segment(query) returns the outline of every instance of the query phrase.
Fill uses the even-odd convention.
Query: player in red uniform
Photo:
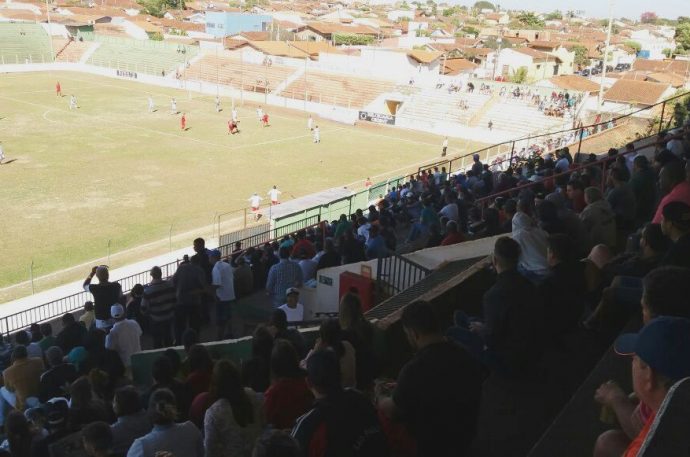
[[[263,125],[263,127],[269,126],[269,118],[268,114],[264,114],[261,120]]]
[[[184,131],[186,130],[186,117],[184,112],[180,120],[181,130]]]
[[[235,121],[231,119],[231,120],[228,121],[228,134],[232,134],[239,133],[238,125],[237,125],[236,121]]]
[[[56,90],[56,94],[57,96],[62,97],[62,94],[60,82],[58,81],[56,84],[55,88]]]

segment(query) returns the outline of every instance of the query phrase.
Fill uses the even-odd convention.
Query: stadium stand
[[[262,92],[268,87],[268,93],[272,92],[296,70],[291,67],[276,65],[267,66],[248,63],[235,59],[206,55],[195,61],[186,71],[185,77],[190,80],[196,80],[227,85],[249,91]]]
[[[60,62],[68,62],[75,63],[79,61],[87,50],[94,44],[87,41],[70,40],[55,38],[53,38],[53,47],[56,53],[55,61]]]
[[[175,71],[196,56],[199,51],[198,46],[176,45],[155,41],[145,41],[100,35],[96,34],[94,39],[101,43],[97,50],[92,54],[87,63],[94,65],[136,72],[140,72],[154,75],[169,74]]]
[[[355,108],[364,108],[382,94],[391,91],[396,85],[392,82],[380,80],[341,76],[339,75],[308,71],[290,84],[280,93],[281,96],[300,100],[306,99],[318,103]]]
[[[476,93],[464,93],[460,94],[455,92],[450,94],[446,91],[435,89],[424,89],[418,93],[414,94],[407,100],[402,105],[395,116],[412,120],[421,119],[429,119],[447,122],[453,122],[461,124],[467,124],[473,115],[485,105],[492,96]]]
[[[10,64],[21,63],[38,63],[51,61],[49,37],[41,25],[29,23],[0,23],[0,63]]]
[[[485,126],[491,120],[494,129],[505,131],[518,135],[528,132],[538,132],[552,129],[563,125],[567,122],[569,118],[560,118],[549,116],[538,110],[536,106],[529,105],[521,101],[508,100],[502,100],[494,105],[483,114],[477,125]]]

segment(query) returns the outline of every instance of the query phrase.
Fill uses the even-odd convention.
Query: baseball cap
[[[115,318],[119,318],[124,316],[124,308],[119,304],[115,304],[111,306],[110,312],[112,317]]]
[[[292,293],[300,295],[299,294],[300,292],[298,288],[295,287],[291,287],[287,289],[285,294],[286,296],[292,294]]]
[[[671,379],[676,380],[690,376],[690,320],[685,318],[665,316],[661,316],[652,320],[638,333],[625,334],[620,336],[614,343],[614,350],[621,355],[636,355],[656,372]]]

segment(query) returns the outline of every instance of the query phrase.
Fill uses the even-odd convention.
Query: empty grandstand
[[[491,96],[486,94],[449,92],[445,90],[433,89],[423,89],[417,93],[412,94],[401,106],[395,116],[413,121],[431,122],[436,121],[464,124],[468,124],[471,119],[489,100]]]
[[[279,95],[289,98],[352,108],[364,108],[382,94],[391,90],[396,86],[393,82],[382,80],[368,79],[311,71],[307,71],[285,88]]]
[[[94,38],[98,47],[88,59],[86,63],[99,66],[154,75],[166,75],[182,67],[197,55],[199,51],[199,47],[179,44],[173,44],[157,41],[146,41],[100,35],[96,34]]]
[[[52,61],[51,51],[49,39],[47,34],[43,27],[39,24],[25,23],[2,23],[0,26],[0,63],[6,64],[27,63],[40,63]]]
[[[271,93],[289,77],[296,70],[292,67],[277,65],[262,65],[245,62],[236,58],[218,57],[211,55],[205,55],[191,64],[185,73],[185,79],[203,81],[225,85],[244,90]]]
[[[94,44],[93,42],[58,38],[53,38],[53,47],[55,51],[55,60],[58,62],[68,62],[75,63],[79,62],[82,57]]]

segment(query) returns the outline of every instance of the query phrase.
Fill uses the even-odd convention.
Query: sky
[[[608,16],[609,2],[605,0],[495,0],[493,4],[499,4],[502,9],[522,9],[543,12],[548,12],[558,9],[564,12],[568,10],[584,10],[586,16],[603,18]],[[679,16],[690,16],[690,0],[660,0],[656,1],[644,0],[613,0],[613,14],[614,18],[626,17],[630,19],[639,19],[641,13],[648,11],[654,11],[658,16],[673,19]],[[447,3],[451,3],[470,6],[475,2],[464,0],[451,0]]]

